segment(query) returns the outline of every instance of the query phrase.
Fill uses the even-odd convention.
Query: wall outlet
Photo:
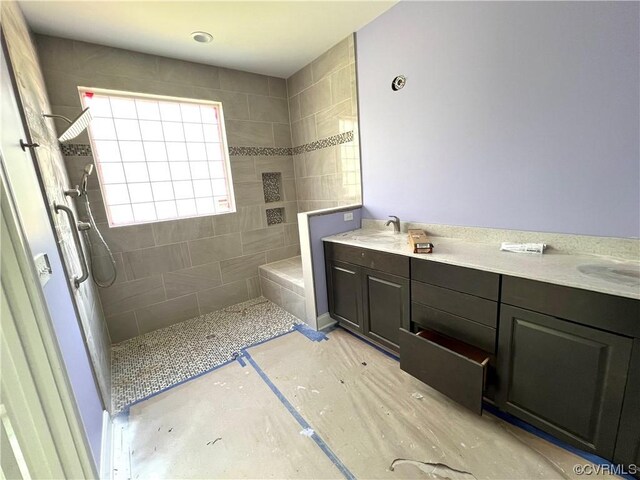
[[[344,221],[352,221],[353,219],[353,212],[346,212],[348,213],[344,213]]]

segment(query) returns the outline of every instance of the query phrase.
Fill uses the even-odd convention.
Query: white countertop
[[[600,255],[574,254],[552,252],[541,254],[523,254],[500,251],[500,245],[489,244],[459,239],[442,237],[429,237],[434,246],[432,254],[414,254],[407,241],[407,233],[395,234],[389,231],[371,230],[360,229],[324,238],[326,241],[413,257],[426,261],[433,261],[556,284],[636,299],[640,299],[640,262],[628,261]],[[578,268],[586,265],[596,267],[589,270],[602,270],[609,274],[607,279],[581,272]],[[624,275],[615,275],[615,271],[622,272]]]

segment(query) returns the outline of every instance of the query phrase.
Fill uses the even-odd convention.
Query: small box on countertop
[[[414,253],[432,253],[433,249],[433,244],[429,242],[428,238],[424,230],[420,229],[408,229],[408,238],[411,245]]]

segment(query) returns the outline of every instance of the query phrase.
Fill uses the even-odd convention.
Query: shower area
[[[40,69],[31,73],[44,83],[24,82],[22,95],[35,101],[26,119],[32,129],[45,128],[49,152],[46,159],[41,148],[39,166],[47,198],[56,213],[57,228],[86,339],[105,409],[115,414],[142,398],[229,361],[244,347],[278,335],[307,322],[297,213],[360,203],[360,183],[354,41],[351,35],[287,79],[226,69],[42,35],[35,35],[34,64]],[[105,176],[92,134],[101,120],[99,111],[86,106],[81,93],[89,89],[222,103],[234,208],[234,212],[114,225],[103,180]]]

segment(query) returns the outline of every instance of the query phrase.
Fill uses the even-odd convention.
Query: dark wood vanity
[[[497,408],[529,423],[576,447],[619,463],[640,464],[640,300],[621,297],[368,249],[331,242],[324,242],[330,315],[342,326],[399,355],[401,369],[475,412],[481,413],[483,402],[493,403]]]

